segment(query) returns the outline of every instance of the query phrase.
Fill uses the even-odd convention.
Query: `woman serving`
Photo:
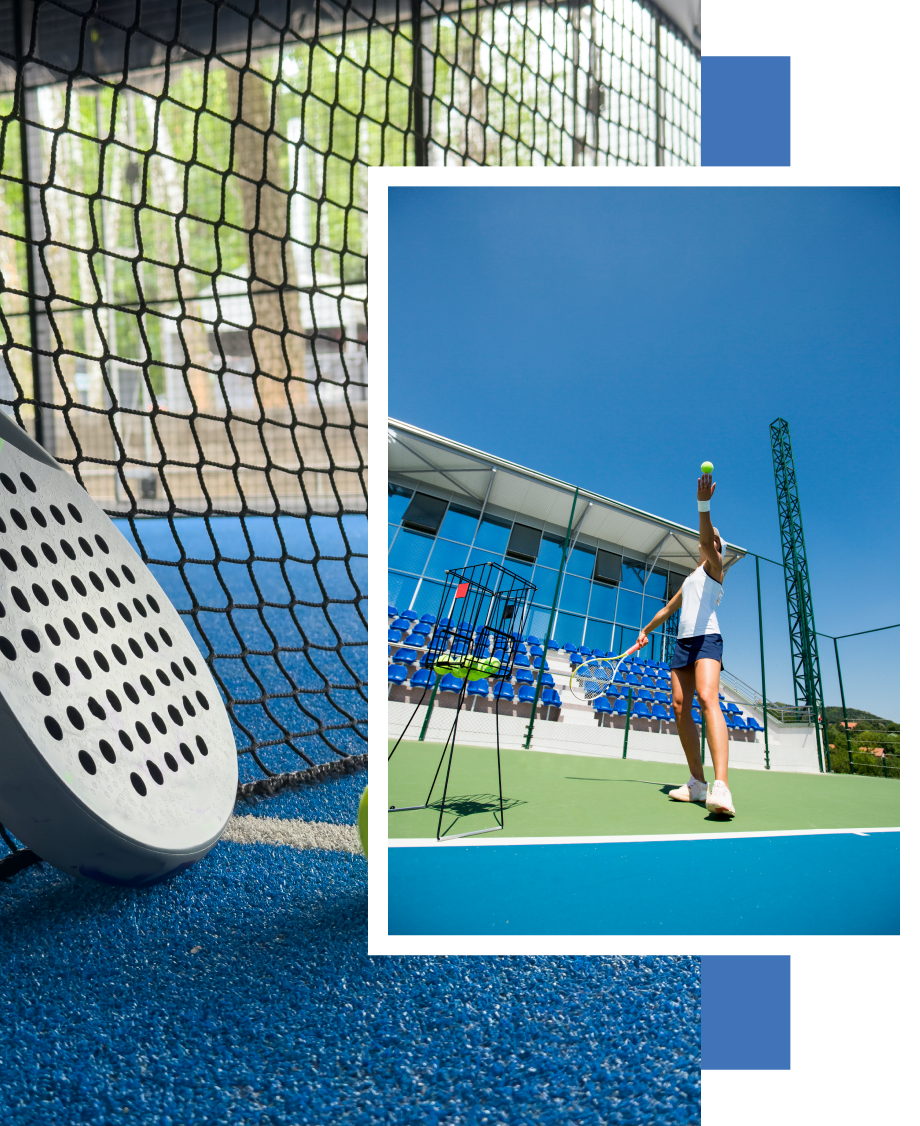
[[[722,541],[710,518],[710,504],[715,485],[709,472],[698,480],[700,552],[699,565],[685,580],[678,592],[638,635],[639,646],[648,644],[648,635],[681,608],[682,612],[671,663],[672,698],[681,742],[692,776],[685,785],[670,791],[668,796],[673,800],[704,803],[709,812],[731,816],[735,813],[727,783],[728,751],[728,731],[719,704],[719,685],[723,644],[716,612],[721,596],[725,570],[722,558]],[[711,790],[707,786],[702,765],[699,736],[692,714],[694,691],[698,697],[704,717],[715,777]]]

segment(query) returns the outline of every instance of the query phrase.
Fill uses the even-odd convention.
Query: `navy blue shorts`
[[[671,664],[672,669],[684,668],[694,664],[699,659],[713,659],[719,661],[722,668],[723,641],[720,634],[706,634],[698,636],[675,640]]]

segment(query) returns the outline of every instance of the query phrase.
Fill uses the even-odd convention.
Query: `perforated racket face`
[[[86,809],[125,837],[153,850],[192,850],[220,833],[232,810],[237,782],[237,758],[231,729],[219,692],[185,625],[151,574],[105,514],[66,473],[37,462],[6,442],[0,451],[0,692],[42,759]]]
[[[571,677],[570,686],[574,694],[587,701],[591,701],[603,695],[614,681],[616,662],[597,658],[577,667]]]

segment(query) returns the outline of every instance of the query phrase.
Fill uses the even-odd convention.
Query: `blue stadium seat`
[[[645,688],[641,688],[636,691],[635,695],[635,699],[644,701],[648,703],[652,702],[653,697],[649,689]]]
[[[559,642],[552,638],[547,641],[547,648],[554,651],[558,651],[561,647]]]
[[[531,703],[534,701],[536,690],[533,685],[523,685],[518,690],[518,698],[521,703]]]
[[[555,680],[551,673],[544,671],[539,678],[541,686],[548,687],[555,687]]]
[[[388,667],[388,682],[395,684],[402,684],[406,679],[409,671],[404,665],[393,664]]]
[[[627,675],[626,671],[621,667],[616,673],[614,678],[614,682],[618,684],[626,684],[627,680]]]
[[[537,644],[530,647],[530,655],[533,657],[539,658],[544,656],[544,651],[541,645]]]
[[[632,673],[627,673],[626,678],[626,683],[630,685],[635,687],[639,687],[641,683],[640,679]]]
[[[397,663],[401,663],[409,665],[417,663],[417,654],[415,650],[404,647],[398,650],[393,656],[393,661]]]
[[[433,627],[433,623],[424,622],[420,620],[412,625],[412,633],[420,633],[426,636],[430,634]]]
[[[543,704],[549,706],[561,707],[561,699],[557,690],[553,688],[546,688],[542,693],[541,699]]]
[[[452,623],[450,617],[446,617],[441,619],[437,623],[439,627],[443,627],[445,628],[450,627]]]
[[[403,611],[401,616],[413,622],[418,620],[418,614],[410,609],[407,609]]]
[[[576,647],[570,642],[565,642],[563,647],[565,651],[571,653],[576,651]]]
[[[642,718],[652,718],[651,713],[646,703],[640,700],[639,702],[635,704],[633,711],[633,715]]]
[[[528,648],[526,643],[522,642],[517,642],[514,646],[514,653],[528,653]]]
[[[728,711],[733,714],[738,715],[742,715],[742,710],[738,704],[734,702],[729,702],[727,706]]]
[[[587,657],[587,656],[591,656],[591,651],[587,646],[583,646],[578,647],[578,652],[582,654]]]
[[[531,634],[526,639],[527,644],[532,645],[541,645],[541,639],[535,635]]]
[[[460,678],[447,674],[442,679],[440,685],[440,691],[445,692],[458,693],[462,690],[463,682]]]
[[[669,709],[656,702],[652,707],[652,716],[657,719],[667,721],[669,720]]]
[[[656,687],[661,691],[670,691],[671,683],[670,679],[666,678],[658,678],[656,681]]]
[[[723,694],[721,693],[719,693],[719,699],[721,700],[725,698]]]
[[[416,632],[412,632],[405,640],[405,644],[408,646],[413,646],[417,648],[422,648],[427,647],[428,641],[426,635]]]
[[[763,731],[764,729],[754,717],[748,717],[746,723],[746,727],[751,730],[758,731]]]
[[[492,692],[494,698],[504,699],[509,701],[514,699],[514,690],[512,685],[506,681],[497,682],[493,687]]]
[[[477,696],[488,697],[490,692],[489,680],[482,678],[468,682],[467,691],[468,695]]]
[[[398,616],[398,610],[396,606],[392,604],[388,604],[388,617],[394,618]]]
[[[670,704],[670,697],[668,693],[664,691],[656,691],[654,694],[653,699],[658,702],[664,704]]]
[[[605,652],[599,649],[594,649],[591,651],[591,655],[598,658],[603,658],[606,656]]]
[[[516,668],[519,667],[529,668],[530,664],[529,657],[521,654],[516,654],[513,660],[513,664]]]
[[[410,631],[412,627],[412,623],[407,619],[402,616],[391,623],[391,629],[400,630],[404,632]]]
[[[534,677],[532,672],[528,669],[518,669],[515,673],[515,679],[518,684],[534,684]]]
[[[388,642],[391,644],[401,643],[402,639],[402,631],[391,629],[388,632]]]
[[[429,688],[435,683],[437,676],[432,670],[422,669],[418,669],[413,675],[409,684],[413,687]]]
[[[628,701],[624,698],[618,698],[614,705],[614,714],[621,716],[626,716],[628,708]]]
[[[642,676],[641,681],[642,685],[647,688],[654,688],[656,685],[656,680],[649,676]]]
[[[419,620],[420,623],[425,623],[433,626],[436,622],[436,618],[433,614],[427,613],[428,614],[423,614]]]
[[[698,708],[692,706],[691,712],[693,720],[697,724],[701,724],[702,720],[701,718],[701,714]]]
[[[613,714],[613,708],[610,702],[606,697],[603,696],[598,698],[594,702],[594,709],[595,713],[606,714]]]
[[[728,713],[728,708],[726,704],[720,699],[719,705],[721,710],[724,714]]]
[[[572,651],[569,656],[570,664],[573,668],[583,663],[583,659],[582,654],[577,651]]]

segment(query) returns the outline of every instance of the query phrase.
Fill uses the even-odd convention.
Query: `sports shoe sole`
[[[708,812],[733,817],[735,813],[734,809],[714,803],[706,802],[706,808]]]

